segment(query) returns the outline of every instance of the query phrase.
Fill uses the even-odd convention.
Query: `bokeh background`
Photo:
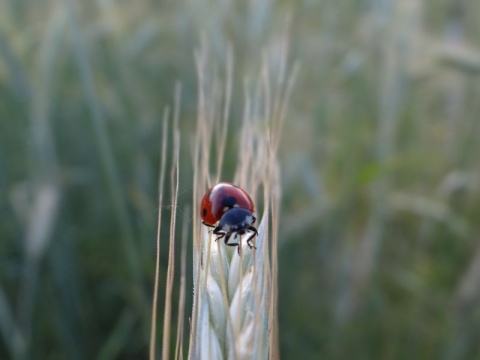
[[[96,0],[1,0],[0,11],[0,359],[138,359],[147,357],[156,231],[158,167],[163,108],[172,104],[176,81],[182,82],[180,186],[179,211],[191,204],[192,174],[191,145],[195,123],[198,87],[193,51],[204,44],[219,78],[223,77],[228,46],[234,49],[234,88],[224,176],[229,181],[235,172],[236,132],[242,119],[244,79],[258,74],[264,49],[272,47],[289,34],[289,64],[300,63],[279,154],[283,194],[279,239],[279,312],[281,357],[287,359],[480,359],[480,121],[480,2],[467,0],[251,1],[207,0],[154,1]],[[168,220],[171,209],[167,205],[163,213]],[[166,265],[166,251],[162,249],[162,265]]]

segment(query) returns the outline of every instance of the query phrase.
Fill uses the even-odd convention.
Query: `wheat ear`
[[[281,61],[281,74],[275,81],[271,81],[268,57],[264,57],[263,72],[251,91],[249,85],[245,84],[245,102],[243,124],[239,133],[238,167],[234,182],[247,190],[258,203],[263,203],[263,207],[258,207],[258,235],[255,240],[256,249],[250,249],[240,237],[241,246],[239,251],[220,242],[201,224],[198,212],[200,197],[211,183],[209,169],[212,144],[217,146],[216,150],[224,151],[232,81],[231,72],[232,66],[228,61],[225,89],[219,92],[218,80],[208,78],[206,52],[196,52],[196,59],[199,82],[199,94],[197,128],[193,151],[194,159],[194,206],[193,210],[194,232],[193,247],[194,297],[190,336],[189,359],[279,359],[277,335],[276,306],[276,271],[277,267],[276,249],[280,191],[279,174],[276,156],[281,128],[286,112],[286,105],[291,81],[285,78],[285,66]],[[223,118],[218,115],[218,93],[225,94],[223,100],[224,105]],[[214,180],[219,180],[224,156],[217,156],[217,173]]]

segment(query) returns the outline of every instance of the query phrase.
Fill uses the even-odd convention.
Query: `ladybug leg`
[[[228,235],[227,233],[224,241],[226,245],[231,246],[237,246],[237,250],[239,254],[240,252],[240,245],[239,247],[240,243],[239,242],[235,243],[230,243],[228,242],[231,237],[231,235],[234,233],[228,233]]]
[[[229,233],[227,234],[226,235],[226,236],[224,240],[225,244],[229,246],[237,246],[239,245],[238,241],[237,243],[230,243],[228,242],[231,237],[231,235],[234,233]]]
[[[218,227],[214,227],[216,228],[211,232],[214,234],[219,236],[214,240],[217,241],[222,238],[225,237],[226,233]]]
[[[248,237],[247,241],[247,245],[248,245],[250,249],[255,248],[256,250],[256,247],[252,244],[252,240],[258,233],[257,229],[253,226],[250,225],[248,228],[248,230],[252,231],[252,234]]]
[[[202,224],[210,228],[215,228],[215,226],[213,225],[208,224],[204,221],[202,221]]]

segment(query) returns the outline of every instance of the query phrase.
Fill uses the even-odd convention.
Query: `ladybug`
[[[256,247],[251,242],[254,236],[258,234],[257,230],[253,225],[257,219],[253,214],[255,211],[253,201],[245,190],[237,186],[230,183],[222,182],[210,188],[205,194],[201,202],[200,210],[203,224],[208,227],[214,228],[213,234],[218,235],[215,241],[224,238],[225,245],[232,246],[237,246],[237,250],[240,254],[240,242],[233,243],[229,241],[232,235],[243,235],[249,232],[251,233],[247,239],[247,244],[251,249]],[[217,226],[214,225],[218,222]]]

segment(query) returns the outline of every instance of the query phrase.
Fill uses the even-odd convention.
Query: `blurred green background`
[[[181,129],[180,210],[192,202],[192,146],[198,90],[193,52],[204,39],[213,68],[222,76],[229,43],[234,49],[235,80],[225,179],[231,180],[235,169],[236,132],[242,119],[244,77],[256,77],[265,46],[275,46],[288,23],[290,46],[289,64],[299,61],[301,67],[293,93],[279,153],[283,194],[279,241],[279,311],[281,355],[285,359],[480,359],[480,140],[480,2],[464,0],[254,1],[203,0],[159,1],[91,0],[2,0],[0,10],[0,359],[138,359],[147,357],[156,232],[158,167],[163,107],[172,104],[176,81],[182,82]],[[162,250],[162,265],[166,264],[166,248]],[[171,210],[167,205],[163,213],[167,220]]]

